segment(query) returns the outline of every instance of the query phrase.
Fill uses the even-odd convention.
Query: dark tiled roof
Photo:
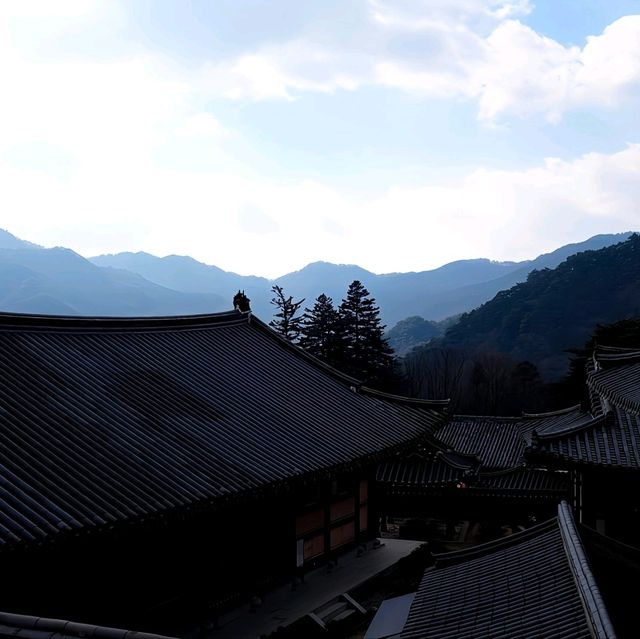
[[[559,434],[553,433],[540,435],[535,440],[531,453],[537,458],[546,457],[573,463],[589,464],[636,469],[640,468],[640,416],[625,411],[619,408],[615,408],[607,414],[593,419],[572,431]]]
[[[446,485],[453,485],[464,480],[471,474],[477,471],[478,461],[470,457],[439,451],[429,454],[415,454],[381,463],[377,470],[376,479],[379,482],[402,488],[431,487]]]
[[[564,501],[559,507],[557,518],[506,538],[469,549],[438,556],[434,567],[426,571],[412,606],[401,639],[424,639],[428,637],[466,639],[529,639],[589,639],[613,639],[615,634],[568,507]]]
[[[160,635],[151,634],[90,625],[55,619],[51,619],[5,613],[0,612],[0,639],[120,639],[169,639]]]
[[[573,431],[589,424],[593,421],[593,415],[582,411],[579,405],[563,410],[540,414],[524,414],[522,421],[523,425],[523,430],[530,441],[533,431],[537,434],[548,435],[560,434]]]
[[[46,539],[63,531],[98,527],[120,521],[158,515],[171,509],[218,502],[256,489],[376,460],[429,434],[443,416],[443,403],[412,401],[371,392],[288,344],[255,318],[235,312],[182,318],[108,319],[0,316],[0,545]]]
[[[567,474],[523,467],[485,474],[477,474],[478,464],[470,463],[466,466],[454,465],[444,455],[436,455],[432,457],[413,455],[403,459],[399,459],[381,464],[377,470],[376,480],[399,492],[410,489],[436,489],[443,486],[454,486],[463,482],[468,492],[480,496],[513,496],[525,494],[532,496],[548,498],[555,501],[566,496],[570,487]]]
[[[552,472],[545,470],[521,467],[515,469],[482,475],[476,480],[471,483],[470,489],[478,489],[484,494],[500,494],[523,493],[542,495],[547,495],[555,500],[558,496],[565,496],[570,488],[570,483],[566,473]]]
[[[533,447],[529,453],[539,459],[554,459],[564,462],[636,469],[640,468],[640,351],[613,347],[598,347],[587,363],[587,383],[594,416],[586,413],[576,415],[575,420],[552,427],[536,425],[533,435]]]
[[[638,362],[640,359],[640,350],[634,348],[616,347],[614,346],[600,345],[595,348],[593,355],[595,359],[602,364],[611,363],[615,365],[633,362]]]
[[[438,439],[451,448],[458,452],[479,457],[482,463],[482,470],[492,470],[510,468],[521,464],[522,454],[527,444],[524,437],[520,418],[512,417],[485,417],[456,415],[437,432]]]
[[[475,493],[488,496],[524,494],[556,498],[567,494],[567,481],[564,475],[526,467],[523,453],[530,443],[532,431],[538,427],[545,432],[561,432],[584,421],[584,415],[580,413],[578,406],[563,411],[534,415],[526,415],[522,418],[504,417],[454,416],[437,431],[436,438],[430,440],[433,450],[432,455],[413,456],[388,461],[380,466],[377,475],[377,480],[396,489],[423,488],[436,488],[444,484],[453,484],[464,481],[467,488]],[[458,459],[459,469],[451,463],[455,455]]]
[[[634,639],[638,638],[638,594],[637,585],[640,581],[640,550],[617,541],[579,523],[577,527],[597,583],[617,632],[620,637]]]
[[[640,416],[640,351],[636,350],[606,347],[599,347],[594,354],[595,370],[590,370],[587,377],[587,383],[590,389],[607,400],[613,405]]]

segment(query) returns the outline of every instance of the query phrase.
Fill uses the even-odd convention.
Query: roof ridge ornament
[[[244,313],[251,313],[250,300],[246,295],[244,290],[238,291],[233,298],[233,306],[235,310]]]

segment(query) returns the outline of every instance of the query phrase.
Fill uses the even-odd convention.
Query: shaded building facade
[[[374,479],[377,465],[394,454],[419,446],[445,417],[446,403],[408,400],[371,391],[287,343],[250,313],[234,312],[206,316],[127,319],[0,315],[0,566],[0,610],[171,634],[180,632],[219,611],[336,556],[338,552],[377,536],[380,504]]]

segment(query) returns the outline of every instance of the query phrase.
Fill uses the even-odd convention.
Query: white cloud
[[[498,26],[486,40],[486,58],[471,71],[470,78],[479,99],[479,118],[490,122],[503,113],[512,113],[522,117],[540,112],[552,121],[559,121],[563,113],[572,108],[598,105],[613,106],[618,105],[631,87],[640,85],[640,15],[623,17],[608,26],[600,36],[588,38],[585,47],[565,47],[552,39],[541,36],[530,28],[516,21],[507,21]]]
[[[49,0],[6,0],[0,4],[0,14],[10,18],[44,19],[51,18],[60,19],[79,18],[94,16],[99,11],[106,10],[106,2],[102,0],[57,0],[53,2]]]
[[[529,0],[375,0],[367,0],[373,20],[386,27],[404,29],[412,31],[424,29],[431,30],[434,26],[451,30],[459,30],[462,25],[472,24],[476,26],[487,24],[486,19],[498,20],[527,15],[533,8]]]
[[[219,84],[224,96],[233,99],[241,99],[249,97],[256,100],[275,99],[292,99],[288,89],[295,84],[278,65],[272,62],[268,54],[244,55],[232,63],[231,69],[217,67],[209,68],[205,73],[206,79],[212,89],[216,89]]]
[[[194,156],[197,144],[211,152],[227,132],[221,122],[205,109],[207,97],[190,74],[166,57],[143,49],[134,55],[91,58],[66,55],[41,57],[15,43],[15,33],[30,29],[30,25],[35,22],[53,39],[62,37],[74,25],[88,28],[108,11],[118,19],[116,5],[105,6],[98,0],[83,2],[70,0],[60,4],[60,10],[51,21],[48,14],[54,2],[3,4],[0,13],[0,82],[3,98],[0,102],[0,159],[23,170],[48,171],[53,176],[68,178],[69,172],[85,172],[94,176],[116,176],[119,171],[133,176],[143,165],[152,163],[156,149],[177,139],[188,139]],[[43,148],[47,158],[70,157],[63,172],[50,161],[43,162]],[[19,21],[27,19],[26,26]]]
[[[201,72],[201,86],[205,92],[219,95],[235,100],[247,99],[260,101],[265,100],[293,100],[298,92],[306,91],[328,93],[338,89],[353,90],[362,85],[362,75],[368,73],[367,62],[360,54],[353,52],[345,58],[342,53],[332,52],[330,48],[302,40],[295,40],[283,44],[264,47],[258,52],[241,55],[235,59],[204,66]]]
[[[305,92],[329,93],[369,86],[382,86],[426,97],[461,98],[478,102],[478,120],[491,124],[509,117],[542,116],[557,123],[567,110],[584,107],[615,107],[630,96],[640,84],[640,15],[626,16],[609,25],[600,35],[589,37],[583,46],[566,46],[517,21],[534,9],[528,0],[368,0],[350,38],[335,35],[331,28],[312,30],[292,40],[247,49],[235,57],[204,60],[197,71],[168,67],[167,61],[147,53],[107,64],[28,65],[12,47],[8,25],[26,19],[29,25],[40,24],[40,29],[68,29],[71,23],[95,24],[107,19],[119,24],[117,4],[96,0],[69,0],[53,3],[42,0],[0,3],[0,53],[5,61],[0,77],[3,89],[19,88],[12,102],[40,107],[43,99],[52,100],[51,109],[69,108],[70,96],[80,98],[72,108],[81,113],[80,123],[92,111],[105,113],[107,124],[114,109],[157,112],[165,102],[183,94],[206,103],[207,98],[221,96],[234,100],[292,100]],[[131,97],[126,101],[117,100],[126,90]],[[188,117],[205,109],[199,104]],[[109,88],[122,88],[109,95]],[[147,95],[159,103],[153,106]]]
[[[640,15],[622,17],[607,27],[601,36],[590,36],[581,54],[581,66],[575,81],[577,95],[580,101],[600,101],[609,105],[616,102],[623,93],[640,82]]]
[[[382,62],[377,64],[374,69],[374,76],[377,83],[384,86],[403,90],[412,93],[420,93],[435,97],[448,97],[454,95],[471,95],[471,85],[461,86],[459,73],[455,71],[446,72],[442,70],[432,69],[418,69],[403,65],[397,62]]]
[[[614,104],[633,86],[639,73],[637,51],[638,17],[622,18],[581,48],[565,47],[504,16],[527,10],[527,3],[484,3],[460,0],[469,17],[463,26],[451,24],[446,1],[423,4],[443,9],[417,36],[433,43],[430,59],[392,54],[391,39],[406,28],[400,23],[374,24],[376,39],[367,47],[342,42],[337,46],[298,40],[240,56],[228,65],[218,62],[193,71],[178,67],[165,57],[144,50],[128,57],[87,61],[72,58],[39,60],[14,46],[9,23],[0,19],[0,54],[4,63],[0,69],[0,207],[3,227],[29,240],[47,245],[67,245],[85,254],[141,249],[159,254],[184,253],[238,272],[277,275],[317,259],[357,263],[376,271],[419,270],[473,255],[505,259],[522,259],[591,234],[639,228],[640,144],[610,155],[589,153],[570,161],[551,159],[527,171],[476,170],[449,186],[421,184],[400,188],[388,185],[382,197],[352,198],[320,180],[288,180],[280,175],[258,176],[229,150],[235,137],[209,109],[211,96],[225,94],[237,99],[293,99],[301,91],[328,92],[378,83],[408,91],[479,99],[480,117],[489,122],[506,114],[558,116],[579,104]],[[158,149],[171,158],[175,149],[207,159],[190,173],[187,163],[160,163]],[[476,19],[487,33],[474,31]]]
[[[577,108],[598,106],[613,107],[618,105],[629,95],[632,88],[640,86],[640,15],[622,17],[606,28],[601,35],[589,37],[584,47],[566,46],[537,32],[516,20],[503,20],[484,38],[466,29],[447,31],[450,64],[434,66],[429,59],[418,65],[402,60],[378,63],[376,77],[378,83],[427,96],[459,96],[478,99],[478,119],[485,122],[493,122],[505,115],[524,117],[540,114],[552,122],[558,122],[566,111]],[[466,55],[457,59],[450,51],[466,48]],[[440,33],[446,27],[439,25]]]
[[[225,133],[225,129],[217,119],[209,113],[203,112],[187,117],[177,128],[177,133],[182,136],[197,138],[210,137],[215,138]]]
[[[515,113],[520,116],[541,113],[545,114],[550,120],[557,121],[564,110],[568,107],[575,89],[575,78],[580,66],[580,49],[576,47],[566,48],[553,40],[542,36],[518,22],[509,20],[497,27],[485,41],[485,58],[470,70],[470,86],[479,99],[479,119],[492,122],[498,115],[506,112]]]
[[[238,211],[237,218],[239,227],[246,233],[262,235],[267,235],[275,233],[279,230],[279,225],[273,218],[263,212],[258,205],[246,204]]]
[[[233,59],[210,64],[204,72],[210,90],[233,99],[294,99],[299,92],[330,92],[342,89],[353,90],[366,85],[380,85],[430,97],[460,97],[477,100],[479,121],[494,122],[504,116],[526,117],[539,114],[556,123],[568,109],[593,106],[617,106],[629,93],[629,88],[640,86],[640,15],[626,16],[609,25],[601,35],[589,37],[583,47],[567,46],[533,30],[515,19],[532,11],[532,5],[526,0],[503,2],[487,0],[370,0],[369,22],[361,25],[349,41],[331,41],[331,33],[260,48]],[[407,37],[411,43],[411,53],[404,52]]]
[[[235,173],[194,174],[157,168],[150,162],[143,162],[133,174],[127,165],[100,176],[91,170],[76,170],[64,183],[42,173],[29,174],[0,164],[0,207],[4,212],[3,225],[16,234],[45,245],[67,245],[85,254],[143,249],[158,254],[183,253],[237,272],[276,276],[318,259],[359,264],[377,272],[423,270],[452,260],[480,256],[496,259],[524,259],[594,234],[640,228],[640,145],[632,145],[614,154],[588,153],[571,161],[552,159],[526,171],[476,170],[449,186],[430,184],[399,188],[391,186],[380,198],[354,199],[319,181],[306,180],[285,182]],[[259,217],[260,227],[249,232],[246,223],[253,225]],[[55,209],[55,215],[42,215]]]

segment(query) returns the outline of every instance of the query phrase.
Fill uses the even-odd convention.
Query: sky
[[[127,251],[186,255],[237,273],[276,277],[318,260],[359,265],[377,273],[427,270],[458,259],[522,260],[596,234],[640,229],[640,0],[114,0],[1,0],[0,9],[0,226],[20,237],[45,246],[66,246],[86,256]]]

